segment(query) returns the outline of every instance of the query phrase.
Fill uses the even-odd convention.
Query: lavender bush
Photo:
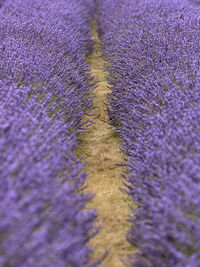
[[[199,99],[200,74],[199,65],[200,44],[199,31],[199,9],[189,1],[111,1],[105,0],[98,2],[98,25],[103,47],[103,55],[108,63],[109,80],[112,91],[108,97],[108,112],[111,124],[116,125],[116,131],[120,134],[122,141],[122,151],[128,155],[128,160],[126,166],[129,174],[126,178],[127,193],[133,198],[137,205],[131,218],[132,226],[127,237],[130,243],[140,249],[134,256],[134,266],[142,267],[153,266],[171,267],[178,266],[196,267],[200,266],[199,227],[200,223],[199,204],[199,183],[200,179],[199,174]]]
[[[83,130],[82,116],[93,108],[90,94],[93,89],[93,85],[89,76],[89,69],[84,57],[91,52],[92,44],[90,33],[90,24],[94,14],[94,5],[93,0],[85,1],[65,1],[40,0],[32,1],[27,0],[13,1],[8,0],[1,3],[0,14],[0,120],[0,172],[1,176],[0,199],[1,206],[0,211],[1,218],[0,227],[0,266],[23,266],[63,266],[96,266],[98,262],[89,263],[91,258],[92,250],[88,244],[88,240],[95,235],[97,230],[92,226],[97,215],[94,210],[84,211],[86,203],[92,196],[83,192],[86,175],[83,171],[83,163],[76,159],[75,154],[77,143],[77,133]]]
[[[65,1],[33,1],[32,4],[28,1],[21,0],[20,2],[7,1],[0,11],[1,15],[1,28],[0,37],[2,41],[0,49],[0,77],[17,82],[20,84],[26,84],[37,88],[43,85],[53,91],[54,96],[53,100],[58,102],[66,92],[67,87],[70,95],[76,96],[70,98],[74,102],[66,113],[69,114],[78,108],[87,112],[91,109],[91,99],[90,94],[92,85],[88,84],[91,79],[88,74],[89,68],[85,61],[85,55],[90,52],[92,43],[90,36],[89,19],[93,14],[94,5],[92,1],[88,2],[86,6],[77,2],[70,4]],[[45,94],[44,90],[41,94]]]
[[[83,209],[89,197],[80,190],[86,178],[82,170],[82,164],[76,160],[74,151],[76,144],[75,134],[69,133],[73,123],[66,123],[62,120],[52,120],[45,109],[46,103],[37,103],[34,98],[27,102],[28,88],[22,87],[16,89],[17,85],[8,86],[1,83],[1,95],[0,152],[1,168],[0,166],[1,179],[0,202],[1,200],[0,247],[1,252],[0,259],[1,266],[56,266],[82,266],[87,263],[91,255],[91,250],[87,244],[87,240],[93,235],[90,231],[96,216],[93,210],[86,213]]]

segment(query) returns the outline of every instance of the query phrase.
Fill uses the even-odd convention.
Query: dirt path
[[[92,112],[97,116],[90,118],[96,123],[89,127],[87,133],[83,133],[81,137],[82,141],[78,149],[78,154],[84,156],[84,161],[88,161],[86,168],[88,175],[87,185],[88,187],[87,191],[96,192],[96,196],[89,202],[87,208],[96,208],[99,215],[96,225],[103,224],[101,231],[96,237],[91,240],[91,245],[94,249],[95,253],[93,260],[101,256],[107,247],[110,251],[107,257],[100,266],[105,267],[119,267],[124,266],[119,259],[119,254],[124,255],[130,253],[134,250],[125,239],[126,230],[128,229],[130,225],[126,220],[129,217],[130,213],[128,205],[128,196],[122,193],[118,188],[123,187],[123,180],[120,174],[122,170],[121,167],[115,165],[116,163],[123,162],[123,156],[119,152],[119,138],[115,135],[111,129],[108,129],[108,125],[99,119],[108,120],[103,102],[106,102],[106,95],[110,90],[107,88],[108,84],[105,79],[104,62],[100,57],[101,52],[99,45],[100,41],[97,32],[95,23],[93,26],[93,39],[97,42],[93,54],[88,58],[91,68],[92,75],[95,76],[95,80],[99,81],[98,86],[95,90],[94,104],[99,107]]]

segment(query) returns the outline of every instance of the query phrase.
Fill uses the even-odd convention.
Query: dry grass
[[[95,24],[93,27],[93,37],[97,43],[93,54],[88,58],[88,62],[90,63],[92,75],[95,76],[95,81],[100,81],[94,92],[94,104],[99,107],[92,112],[96,115],[92,118],[95,124],[89,127],[88,132],[81,135],[82,141],[78,147],[77,154],[84,156],[84,161],[88,161],[85,167],[88,175],[87,184],[87,191],[92,192],[96,192],[96,196],[89,202],[87,208],[96,208],[99,215],[96,224],[96,225],[103,224],[102,228],[99,234],[91,240],[90,244],[94,248],[95,254],[93,255],[93,259],[100,257],[108,247],[110,251],[107,257],[100,266],[105,267],[119,267],[124,266],[119,258],[119,254],[123,255],[132,254],[133,252],[133,248],[125,239],[126,232],[130,226],[127,220],[130,214],[128,203],[130,200],[127,195],[121,192],[118,188],[123,187],[123,180],[121,176],[121,167],[115,165],[116,163],[123,162],[123,155],[119,151],[119,139],[108,126],[108,125],[99,119],[108,120],[103,102],[106,102],[106,95],[110,90],[107,88],[108,84],[105,79],[104,62],[100,56],[101,52],[99,46],[100,41],[98,37]]]

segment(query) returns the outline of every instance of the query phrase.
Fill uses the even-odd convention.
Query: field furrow
[[[105,109],[106,96],[110,90],[105,77],[104,62],[101,57],[100,40],[97,31],[95,23],[92,28],[93,36],[96,43],[93,53],[89,56],[88,61],[91,67],[91,71],[95,81],[98,81],[98,85],[94,92],[94,105],[98,107],[93,110],[92,120],[95,122],[92,126],[88,127],[88,131],[81,136],[81,142],[78,148],[78,154],[84,156],[84,161],[88,161],[85,167],[88,175],[87,184],[87,191],[96,192],[95,196],[88,204],[87,209],[96,208],[98,213],[98,218],[96,222],[97,226],[102,224],[102,228],[96,237],[91,240],[91,245],[94,249],[95,252],[94,259],[98,258],[104,253],[105,249],[109,249],[109,253],[103,262],[101,266],[107,267],[108,266],[124,266],[120,260],[118,255],[126,255],[134,249],[129,244],[125,238],[126,232],[129,227],[127,220],[130,214],[128,203],[128,196],[121,192],[119,188],[123,187],[123,180],[121,176],[122,167],[116,165],[116,163],[123,162],[123,156],[119,151],[119,147],[120,143],[119,138],[108,125],[101,120],[107,121],[108,119]]]

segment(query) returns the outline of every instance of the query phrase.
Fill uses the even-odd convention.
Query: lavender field
[[[109,267],[131,266],[136,267],[200,267],[200,0],[194,0],[11,0],[0,0],[0,179],[0,267],[90,267],[94,266]],[[104,223],[107,232],[96,226],[96,221]],[[97,43],[92,24],[100,39]],[[95,202],[94,194],[101,197]],[[121,153],[121,157],[117,156],[117,147]],[[86,158],[77,153],[88,154]],[[118,163],[122,156],[123,164]],[[86,190],[87,184],[91,192]],[[108,231],[113,231],[111,236]]]
[[[90,22],[94,13],[94,5],[93,1],[53,1],[8,0],[1,3],[0,14],[0,114],[0,174],[1,178],[0,197],[0,266],[14,267],[29,266],[83,266],[89,262],[91,255],[91,249],[86,243],[95,232],[90,231],[93,227],[93,222],[97,214],[92,210],[87,212],[83,209],[90,197],[81,190],[87,175],[82,172],[83,165],[75,156],[75,150],[77,143],[77,133],[84,127],[81,123],[82,115],[92,110],[92,101],[90,94],[92,88],[91,79],[88,74],[89,68],[85,61],[85,56],[91,51],[92,45],[90,34]]]

